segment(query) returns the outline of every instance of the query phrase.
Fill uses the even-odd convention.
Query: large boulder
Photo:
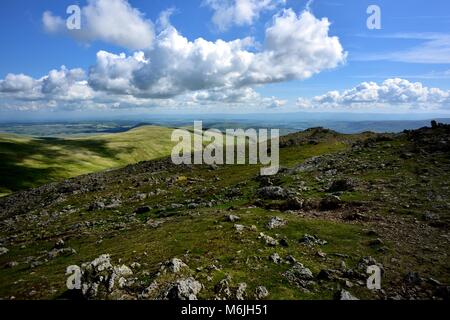
[[[307,268],[303,266],[304,265],[298,262],[295,262],[291,269],[290,269],[283,273],[283,275],[289,282],[298,286],[303,287],[307,286],[308,283],[313,280],[314,276],[310,269]]]
[[[81,283],[82,285],[81,290],[84,297],[88,299],[102,299],[107,298],[117,288],[122,289],[127,285],[129,277],[133,275],[133,273],[130,268],[124,265],[118,266],[113,265],[109,254],[103,254],[92,261],[82,264],[81,268],[82,278]]]
[[[337,296],[339,300],[360,300],[354,296],[347,291],[342,289],[338,294]]]
[[[310,246],[317,245],[323,245],[327,244],[327,241],[321,239],[314,235],[305,234],[299,241],[299,242]]]
[[[171,284],[169,288],[164,295],[164,299],[171,300],[197,300],[197,294],[202,290],[202,284],[191,277],[187,278],[178,280]]]
[[[349,179],[340,179],[332,182],[328,189],[328,192],[338,192],[349,191],[353,191],[355,187],[355,184],[353,180]]]
[[[181,260],[177,258],[173,258],[173,259],[167,261],[162,265],[161,270],[163,272],[178,273],[182,271],[184,269],[189,267]]]
[[[275,200],[284,199],[288,196],[288,192],[284,189],[282,187],[276,186],[269,186],[258,189],[257,193],[261,198],[266,199]]]

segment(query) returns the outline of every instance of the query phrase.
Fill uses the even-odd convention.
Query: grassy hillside
[[[0,194],[5,194],[72,177],[84,174],[122,166],[128,164],[162,157],[170,154],[173,144],[170,140],[173,129],[153,126],[144,126],[122,133],[98,135],[86,137],[68,138],[37,138],[6,134],[0,134]]]
[[[248,299],[258,298],[258,288],[263,285],[268,291],[267,299],[332,299],[344,289],[360,299],[448,299],[450,276],[448,259],[450,214],[449,153],[450,125],[395,135],[362,134],[358,135],[343,135],[329,130],[313,129],[283,137],[281,141],[280,157],[282,168],[276,176],[260,177],[259,166],[246,165],[200,166],[176,166],[168,159],[146,162],[116,170],[78,177],[58,184],[46,185],[31,191],[0,198],[0,299],[46,299],[71,297],[66,287],[66,267],[91,261],[104,254],[110,254],[112,264],[130,266],[133,274],[128,276],[124,286],[108,289],[108,281],[101,281],[88,271],[83,283],[99,286],[98,294],[85,297],[96,299],[163,299],[176,282],[193,278],[202,284],[198,299],[237,299],[238,294]],[[382,290],[373,291],[366,288],[367,266],[375,264],[382,269]],[[179,271],[162,272],[162,265],[172,258],[180,258],[186,265]],[[269,226],[276,216],[279,225]]]

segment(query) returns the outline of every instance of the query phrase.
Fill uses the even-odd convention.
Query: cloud
[[[34,79],[28,76],[22,74],[18,75],[8,74],[5,79],[0,81],[0,97],[10,100],[27,101],[39,101],[44,104],[49,101],[79,101],[91,99],[94,95],[94,91],[88,85],[84,70],[80,69],[68,69],[62,65],[61,70],[52,70],[45,76],[39,79]]]
[[[450,34],[436,33],[401,33],[399,34],[395,34],[380,36],[383,38],[406,40],[418,40],[422,42],[419,45],[402,50],[392,52],[369,54],[356,57],[357,60],[366,61],[378,61],[382,60],[389,61],[410,63],[431,64],[450,64]]]
[[[50,33],[59,33],[66,34],[80,41],[89,43],[97,40],[135,50],[147,48],[151,46],[154,36],[154,28],[151,20],[146,20],[143,14],[138,10],[132,7],[127,0],[88,0],[88,4],[81,9],[81,30],[67,30],[65,21],[61,17],[53,15],[50,11],[44,12],[42,20],[45,30]]]
[[[179,33],[173,26],[169,25],[157,36],[151,49],[142,52],[137,56],[116,55],[101,51],[97,56],[97,64],[90,69],[89,82],[96,90],[127,94],[150,98],[164,98],[173,97],[188,92],[204,90],[234,89],[297,79],[305,79],[324,70],[335,68],[345,62],[346,55],[337,37],[329,37],[329,23],[326,18],[319,20],[309,12],[305,11],[298,15],[289,8],[275,16],[266,31],[265,43],[260,51],[250,51],[255,44],[251,37],[227,42],[220,39],[214,42],[199,38],[191,42]]]
[[[106,91],[116,94],[133,95],[137,93],[132,84],[133,72],[142,68],[145,61],[143,52],[137,52],[132,56],[127,57],[124,53],[118,55],[106,52],[107,51],[99,51],[97,54],[96,64],[90,68],[89,75],[89,85],[94,89],[98,91]]]
[[[280,108],[287,104],[288,100],[282,100],[275,97],[266,97],[262,96],[253,89],[246,87],[246,88],[219,90],[202,90],[188,95],[189,104],[194,105],[221,105],[225,104],[229,107],[253,108],[262,109]]]
[[[307,10],[297,14],[290,8],[275,15],[266,30],[264,43],[258,46],[253,38],[246,38],[229,41],[220,40],[210,41],[200,38],[190,41],[170,24],[169,19],[172,9],[161,14],[157,27],[161,29],[151,46],[130,55],[98,51],[94,65],[86,72],[80,69],[68,70],[64,67],[59,70],[54,70],[40,79],[33,79],[25,75],[10,75],[0,82],[1,96],[9,101],[23,101],[31,97],[35,100],[40,99],[43,106],[61,103],[69,107],[86,104],[91,107],[97,104],[101,107],[110,104],[111,108],[151,105],[161,105],[173,107],[196,104],[203,105],[239,106],[248,105],[263,108],[280,108],[287,102],[273,97],[263,97],[253,89],[264,84],[300,79],[306,79],[325,70],[331,69],[345,63],[346,55],[337,37],[329,36],[330,23],[326,18],[318,19]],[[88,7],[101,2],[90,1]],[[59,25],[57,19],[48,25]]]
[[[336,91],[331,91],[323,95],[315,97],[311,99],[299,98],[296,105],[304,109],[369,109],[387,109],[391,110],[402,109],[421,109],[425,110],[450,109],[450,91],[442,90],[438,88],[430,88],[425,86],[419,82],[411,82],[407,80],[398,78],[388,79],[379,84],[375,82],[364,82],[353,88],[342,92]]]
[[[213,14],[212,21],[217,28],[222,31],[228,30],[232,25],[241,26],[250,26],[257,20],[262,12],[274,10],[279,6],[285,4],[287,0],[206,0],[202,3],[213,10]]]
[[[8,74],[4,80],[0,80],[0,92],[9,93],[24,92],[28,92],[32,90],[36,83],[34,79],[26,75],[22,74]]]

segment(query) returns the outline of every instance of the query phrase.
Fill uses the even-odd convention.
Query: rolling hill
[[[6,194],[38,186],[50,182],[57,181],[85,174],[119,167],[141,161],[155,159],[169,155],[174,144],[171,140],[171,134],[173,129],[169,128],[153,126],[143,126],[122,133],[95,135],[71,138],[70,137],[58,138],[31,137],[9,134],[0,134],[0,194]]]
[[[450,276],[448,260],[450,211],[449,175],[450,171],[450,126],[434,124],[433,128],[423,128],[398,134],[369,134],[345,135],[329,130],[317,128],[283,137],[280,144],[281,169],[277,175],[269,177],[259,176],[259,165],[175,165],[167,158],[142,162],[119,169],[85,175],[0,198],[0,299],[67,299],[79,295],[84,299],[302,299],[448,299]],[[73,265],[83,268],[83,290],[67,290],[66,268]],[[367,266],[377,266],[382,273],[380,290],[372,290],[366,286]]]

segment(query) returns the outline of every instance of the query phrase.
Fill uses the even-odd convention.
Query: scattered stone
[[[354,285],[351,281],[347,280],[345,280],[345,286],[349,288],[352,288]]]
[[[165,262],[162,266],[161,268],[161,272],[166,272],[177,273],[181,272],[184,268],[188,268],[188,266],[181,260],[177,258],[174,258],[170,260]]]
[[[278,228],[287,224],[287,221],[279,217],[272,217],[270,221],[268,222],[267,227],[270,229]]]
[[[245,296],[247,287],[247,284],[245,283],[239,283],[236,292],[236,300],[245,300]]]
[[[232,277],[228,276],[227,277],[223,279],[217,284],[216,285],[214,289],[216,294],[217,294],[217,299],[227,299],[231,298],[231,293],[230,284],[231,278]]]
[[[112,292],[115,286],[116,280],[117,279],[118,286],[120,289],[124,288],[127,283],[127,281],[126,277],[133,275],[133,274],[132,270],[128,267],[124,265],[120,266],[115,266],[113,267],[113,271],[109,279],[108,285],[108,289],[111,293]]]
[[[341,201],[340,197],[339,197],[335,195],[331,195],[326,197],[321,200],[319,206],[320,210],[324,211],[331,210],[339,209],[342,205],[342,201]]]
[[[279,264],[283,261],[282,260],[278,253],[273,253],[273,254],[269,256],[269,259],[274,262],[274,263]]]
[[[17,266],[18,266],[18,262],[14,261],[10,261],[12,262],[8,262],[5,266],[7,268],[13,268]]]
[[[143,214],[151,211],[151,208],[147,206],[145,206],[137,208],[134,212],[137,214]]]
[[[256,289],[255,293],[256,299],[260,300],[265,298],[269,296],[269,293],[266,287],[262,286],[258,286]]]
[[[200,206],[199,204],[195,203],[189,203],[187,206],[188,209],[195,209]]]
[[[114,209],[119,207],[123,204],[122,203],[121,201],[117,199],[113,199],[109,204],[105,206],[105,209]]]
[[[275,200],[284,199],[286,198],[288,194],[286,190],[281,187],[277,186],[268,186],[258,189],[257,193],[261,198],[266,199]]]
[[[421,283],[422,282],[422,278],[420,277],[419,273],[415,272],[408,272],[405,276],[405,282],[409,285],[416,285]]]
[[[331,280],[332,278],[332,273],[334,273],[330,270],[324,269],[322,269],[317,276],[318,279],[323,280]]]
[[[378,239],[374,239],[369,242],[369,246],[378,246],[383,244],[383,241],[381,239],[377,238]]]
[[[327,191],[330,192],[334,192],[353,191],[354,189],[355,184],[352,180],[348,179],[342,179],[334,181],[333,181]]]
[[[432,284],[433,285],[437,286],[441,286],[442,284],[441,282],[436,279],[435,279],[431,277],[429,277],[428,280],[428,282]]]
[[[284,204],[283,209],[286,210],[299,210],[303,208],[304,206],[304,200],[297,197],[290,197]]]
[[[236,215],[229,215],[225,217],[225,221],[232,222],[236,222],[240,220],[240,217]]]
[[[102,210],[106,207],[105,206],[104,202],[101,201],[97,201],[93,203],[88,207],[88,211]]]
[[[313,235],[306,234],[298,241],[301,243],[312,246],[313,245],[326,245],[327,243],[327,241],[319,239],[317,236]]]
[[[70,248],[65,248],[57,249],[55,248],[48,252],[48,258],[50,259],[54,259],[60,256],[69,256],[77,253],[74,249]]]
[[[8,249],[4,247],[0,247],[0,256],[5,254],[9,252],[9,250]]]
[[[139,269],[141,268],[141,264],[137,262],[134,262],[129,266],[133,269]]]
[[[44,263],[41,261],[33,261],[32,263],[31,261],[30,268],[32,269],[36,268],[42,265]]]
[[[284,247],[288,247],[289,245],[288,241],[284,238],[283,238],[279,240],[279,244]]]
[[[405,159],[409,159],[413,157],[414,155],[412,153],[408,152],[405,152],[400,154],[400,158]]]
[[[297,264],[297,260],[291,255],[287,255],[289,256],[286,256],[285,260],[289,263],[295,264],[296,262]]]
[[[55,249],[59,249],[64,248],[65,244],[64,240],[62,239],[58,239],[54,246]]]
[[[146,223],[149,227],[154,228],[159,228],[164,222],[161,220],[159,220],[149,219]]]
[[[359,299],[355,297],[347,291],[343,289],[338,293],[338,299],[341,300],[359,300]]]
[[[283,275],[288,281],[301,287],[306,287],[310,280],[312,280],[314,277],[311,271],[307,268],[303,266],[303,264],[296,262],[291,269],[290,269],[283,273]]]
[[[257,238],[262,239],[263,239],[266,244],[266,245],[271,246],[276,246],[278,245],[278,241],[273,238],[269,236],[264,234],[265,233],[260,233],[259,237]]]
[[[235,228],[236,232],[240,233],[244,231],[245,230],[245,226],[240,224],[235,224],[234,227]]]
[[[357,265],[357,267],[361,272],[365,273],[367,269],[367,267],[375,265],[379,267],[380,268],[382,273],[384,273],[384,269],[382,264],[377,262],[373,257],[369,256],[367,257],[365,257],[361,258]]]
[[[424,219],[422,220],[429,221],[435,221],[439,220],[439,215],[428,212],[424,213],[422,217]]]
[[[111,262],[110,254],[103,254],[92,261],[82,264],[81,268],[82,274],[82,293],[85,298],[92,299],[105,299],[109,297],[119,299],[126,299],[126,296],[120,290],[127,286],[129,281],[127,278],[133,275],[133,273],[130,268],[124,265],[118,266],[114,266]],[[116,284],[119,289],[115,289]]]
[[[321,251],[317,251],[316,254],[317,256],[321,258],[325,258],[326,257],[326,253],[325,253]]]
[[[114,269],[110,259],[110,254],[104,254],[90,262],[82,264],[81,268],[82,270],[82,292],[83,296],[89,299],[92,298],[97,298],[101,294],[105,296],[107,295],[110,285],[109,281]]]
[[[202,284],[191,277],[188,278],[177,280],[167,291],[164,296],[164,299],[171,300],[197,300],[197,294],[202,290]]]

